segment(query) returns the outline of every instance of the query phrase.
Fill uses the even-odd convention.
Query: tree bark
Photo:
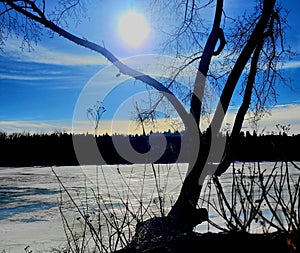
[[[227,170],[231,163],[234,156],[234,149],[236,145],[236,142],[239,136],[244,120],[244,118],[249,108],[251,102],[251,98],[257,72],[257,66],[259,59],[260,54],[263,47],[263,39],[257,46],[253,54],[251,62],[250,71],[248,77],[244,95],[243,101],[240,107],[236,116],[233,128],[230,137],[228,144],[222,160],[215,174],[215,175],[219,176]]]
[[[190,111],[194,118],[197,125],[198,126],[200,122],[201,109],[202,105],[202,100],[204,95],[205,85],[207,75],[211,61],[212,57],[216,55],[220,54],[225,45],[225,40],[223,31],[220,27],[223,8],[223,0],[218,0],[217,2],[213,25],[212,30],[206,42],[201,59],[199,63],[198,69],[195,80],[193,92],[192,96],[191,101]],[[218,48],[215,52],[216,45],[219,39],[220,43]]]
[[[220,98],[215,114],[206,134],[207,136],[205,143],[202,139],[197,160],[193,167],[189,169],[189,173],[185,179],[178,198],[176,202],[169,212],[168,216],[178,230],[185,231],[190,231],[196,224],[194,223],[198,220],[193,217],[197,214],[197,205],[200,195],[202,187],[199,183],[199,179],[204,168],[209,165],[207,160],[211,146],[211,136],[216,136],[220,129],[238,81],[245,67],[259,43],[263,40],[265,31],[271,18],[276,0],[265,0],[263,3],[263,7],[261,16],[256,25],[249,39],[238,58],[235,65],[228,78]],[[247,89],[247,92],[244,103],[240,110],[240,114],[237,119],[236,129],[242,124],[247,107],[249,91]],[[210,53],[210,58],[208,56],[203,57],[203,59],[211,59],[215,49],[207,51]],[[225,165],[229,166],[228,162],[224,162],[222,169],[217,172],[226,171]],[[191,105],[196,106],[202,105],[200,101],[194,100],[197,101]],[[196,123],[197,121],[199,113],[193,113]],[[209,66],[202,64],[207,68],[203,68],[207,73]],[[199,110],[199,108],[192,108],[192,112]],[[199,220],[203,220],[208,217],[200,217]],[[204,60],[208,63],[210,63],[210,60]],[[259,56],[260,49],[258,50],[258,55],[254,56]],[[256,70],[253,77],[255,79]],[[201,135],[199,129],[199,137]],[[248,87],[252,88],[250,84]]]
[[[271,16],[274,12],[274,7],[276,0],[263,0],[263,7],[261,16],[247,42],[240,54],[231,72],[228,77],[227,81],[222,92],[217,108],[212,121],[211,126],[214,126],[215,131],[219,131],[223,122],[225,116],[227,112],[230,102],[239,79],[244,69],[257,45],[257,43],[264,35],[265,30],[267,27],[270,20]]]
[[[197,205],[202,187],[198,182],[203,168],[207,159],[210,142],[204,142],[201,138],[201,134],[199,126],[201,113],[202,101],[204,93],[206,79],[212,57],[219,54],[222,50],[224,48],[225,42],[223,31],[220,27],[223,8],[223,0],[218,0],[217,2],[213,26],[209,36],[206,42],[200,62],[195,80],[194,88],[191,100],[191,104],[190,111],[194,119],[197,126],[198,132],[197,136],[192,135],[187,128],[186,131],[191,141],[195,138],[199,136],[200,149],[195,163],[189,164],[188,174],[184,182],[178,199],[168,215],[174,226],[177,230],[186,231],[190,231],[195,226],[208,218],[208,214],[202,210],[197,210]],[[220,40],[219,48],[215,50],[218,40]]]

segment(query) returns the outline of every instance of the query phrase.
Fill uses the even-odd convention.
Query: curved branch
[[[220,42],[220,43],[217,50],[213,52],[213,56],[216,56],[220,54],[224,48],[226,44],[226,41],[223,30],[222,28],[219,28],[218,33],[218,39]]]
[[[213,26],[212,30],[209,36],[205,45],[201,59],[199,63],[198,71],[196,76],[193,93],[192,95],[190,111],[196,122],[198,126],[200,122],[201,109],[203,96],[205,88],[205,83],[211,60],[214,54],[214,52],[218,39],[220,36],[220,26],[223,8],[223,0],[218,0],[217,2]],[[222,32],[224,37],[223,30]]]
[[[237,139],[241,130],[244,120],[244,118],[249,108],[251,102],[251,98],[257,72],[257,67],[259,59],[260,54],[262,50],[263,44],[263,39],[262,42],[257,45],[253,54],[251,62],[250,71],[248,77],[244,95],[243,101],[238,111],[234,124],[228,145],[227,145],[225,153],[222,160],[215,173],[215,175],[219,176],[225,172],[230,165],[232,161],[234,148]]]
[[[257,45],[257,41],[264,37],[264,32],[267,27],[271,17],[274,12],[274,7],[276,0],[265,0],[263,3],[263,10],[261,16],[258,21],[248,41],[241,52],[228,78],[221,95],[218,103],[217,108],[211,123],[209,129],[213,128],[215,131],[219,131],[223,122],[225,116],[229,107],[230,102],[237,84],[244,69],[246,65],[254,51]]]

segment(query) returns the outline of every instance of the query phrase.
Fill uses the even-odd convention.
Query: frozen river
[[[158,202],[158,193],[163,197],[166,211],[174,202],[179,192],[182,181],[185,176],[187,168],[187,164],[175,165],[146,165],[95,166],[75,167],[52,167],[0,168],[0,252],[25,252],[24,250],[28,245],[33,252],[51,252],[64,246],[66,242],[66,238],[63,228],[62,217],[59,210],[59,205],[71,225],[79,218],[74,206],[62,188],[52,170],[53,169],[78,205],[84,208],[88,205],[91,212],[97,208],[94,196],[96,190],[103,202],[110,206],[106,209],[120,207],[124,201],[129,201],[132,212],[138,212],[141,201],[147,205],[147,211],[150,216],[159,213]],[[230,180],[232,176],[231,169],[222,176],[225,191],[230,192],[231,186]],[[217,216],[210,210],[210,219],[214,222],[223,225]],[[207,231],[207,224],[197,227],[199,231]],[[271,169],[274,163],[263,163],[264,168]],[[242,163],[236,163],[237,168]]]
[[[137,165],[132,166],[124,165],[119,166],[103,166],[99,167],[93,166],[79,167],[35,167],[13,168],[0,168],[0,252],[25,252],[24,249],[28,246],[35,252],[50,252],[54,249],[60,248],[66,243],[66,238],[63,230],[62,221],[58,206],[61,200],[61,195],[64,198],[62,206],[71,224],[77,218],[74,206],[70,202],[66,194],[61,194],[61,187],[52,170],[53,169],[57,174],[74,199],[81,201],[86,199],[86,194],[92,189],[98,188],[102,196],[116,205],[121,203],[120,198],[143,198],[143,201],[150,201],[150,199],[155,198],[156,189],[156,184],[153,175],[153,170],[151,166]],[[186,169],[186,165],[176,166],[163,165],[156,169],[161,181],[160,185],[168,194],[171,198],[176,196],[180,188],[182,177],[184,177]]]
[[[53,173],[49,167],[28,167],[24,168],[0,168],[0,175],[0,252],[24,252],[25,247],[30,246],[36,253],[38,249],[41,253],[47,248],[52,246],[57,246],[65,241],[64,235],[62,230],[61,221],[58,210],[59,188],[58,182]],[[70,175],[70,180],[80,182],[82,170],[73,168],[64,167],[55,169],[66,175],[72,170],[74,176]]]

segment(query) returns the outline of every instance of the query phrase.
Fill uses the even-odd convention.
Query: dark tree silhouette
[[[199,60],[198,70],[192,90],[190,102],[190,111],[186,110],[179,98],[172,91],[172,82],[167,85],[124,64],[111,52],[104,47],[69,32],[61,26],[63,18],[75,15],[76,20],[78,12],[82,11],[81,1],[62,1],[61,9],[56,10],[54,14],[48,11],[45,0],[38,1],[26,0],[21,1],[9,0],[1,1],[1,38],[3,43],[8,33],[24,34],[23,44],[30,44],[38,40],[40,32],[43,26],[72,42],[101,54],[117,67],[121,74],[128,75],[152,87],[162,93],[169,101],[181,117],[196,157],[190,164],[187,177],[185,179],[178,198],[168,215],[168,224],[178,231],[189,231],[203,219],[193,219],[199,212],[197,205],[202,187],[201,179],[206,175],[210,165],[210,155],[214,152],[220,152],[220,163],[216,170],[212,171],[215,176],[219,176],[227,170],[233,158],[233,151],[238,142],[242,126],[247,112],[252,109],[256,117],[270,105],[270,99],[276,95],[275,88],[276,81],[285,81],[279,70],[281,62],[290,52],[284,47],[284,25],[286,21],[282,7],[273,0],[267,0],[255,1],[256,6],[253,12],[239,17],[228,17],[224,11],[224,0],[208,1],[208,4],[201,5],[200,1],[174,1],[166,2],[154,1],[153,6],[157,6],[166,12],[176,8],[177,12],[183,14],[182,23],[174,33],[168,44],[172,48],[175,42],[178,57],[186,56],[186,48],[190,50],[185,63],[178,71],[182,71],[189,65]],[[217,149],[214,140],[221,130],[223,122],[234,94],[242,82],[242,101],[238,109],[224,153]],[[214,115],[206,131],[206,138],[202,138],[203,134],[200,127],[202,113],[203,115],[206,84],[205,80],[210,78],[219,88],[221,95]],[[199,31],[205,24],[199,15],[199,11],[213,5],[215,10],[211,29],[203,46],[201,41],[205,41],[206,31]],[[212,61],[215,57],[218,61]],[[202,216],[204,210],[200,210]]]

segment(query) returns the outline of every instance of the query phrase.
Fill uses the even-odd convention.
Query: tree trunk
[[[244,120],[244,118],[249,108],[251,102],[251,98],[254,84],[257,71],[257,66],[259,59],[260,54],[263,46],[263,39],[258,44],[254,52],[252,57],[250,71],[248,77],[247,84],[245,89],[243,101],[238,111],[234,124],[230,138],[226,147],[226,151],[223,156],[222,160],[215,174],[215,175],[219,176],[227,170],[231,163],[234,156],[235,148]]]
[[[197,210],[197,205],[202,187],[199,183],[199,179],[205,165],[207,159],[210,142],[204,142],[201,138],[201,133],[199,128],[202,103],[205,87],[206,79],[212,57],[219,54],[225,46],[225,40],[223,31],[220,27],[223,8],[223,0],[217,0],[213,26],[204,48],[195,80],[194,88],[191,100],[191,105],[190,112],[194,119],[198,129],[197,137],[201,139],[196,141],[200,144],[200,149],[195,163],[189,164],[188,174],[184,182],[179,196],[175,204],[172,208],[168,215],[169,218],[176,230],[185,231],[190,231],[198,224],[208,219],[208,215],[207,211],[203,209]],[[196,137],[189,133],[189,129],[186,129],[189,138],[192,142]],[[219,48],[215,51],[218,40],[220,40]]]
[[[188,232],[192,230],[195,226],[208,219],[208,212],[202,209],[197,209],[197,205],[202,188],[202,185],[199,184],[199,180],[200,174],[204,167],[206,162],[207,153],[201,145],[201,149],[202,151],[192,168],[189,168],[190,172],[187,176],[183,183],[179,196],[175,204],[171,209],[168,215],[173,225],[176,230],[181,231]]]
[[[199,153],[196,161],[192,168],[189,168],[189,172],[183,184],[178,198],[175,204],[171,209],[168,215],[174,227],[180,231],[191,231],[195,226],[208,218],[208,214],[202,210],[197,210],[197,205],[200,195],[202,187],[199,183],[199,179],[204,168],[209,165],[207,160],[211,146],[211,140],[208,138],[214,138],[219,131],[231,100],[234,91],[240,77],[246,65],[257,47],[260,48],[254,58],[258,57],[259,55],[261,44],[265,35],[265,31],[268,27],[271,17],[274,12],[274,7],[276,0],[265,0],[263,3],[263,8],[261,16],[256,25],[248,41],[244,47],[232,71],[229,76],[220,99],[216,112],[206,134],[207,135],[206,142],[201,141]],[[237,130],[241,125],[247,108],[251,94],[248,88],[246,95],[246,99],[241,108],[239,118],[237,116],[238,124],[236,124]],[[222,170],[217,170],[218,172],[222,171],[222,172],[226,171],[230,164],[227,159],[222,165]],[[198,108],[192,108],[191,112],[201,110]],[[255,70],[254,76],[251,76],[253,85],[256,72]],[[254,59],[255,66],[253,68],[257,66],[257,59]],[[190,106],[201,105],[199,102],[194,104]],[[219,112],[223,111],[223,106],[225,113],[223,115]],[[214,52],[210,49],[211,58]],[[252,92],[252,87],[250,83],[247,87],[251,87]],[[204,56],[203,59],[207,59],[208,56]],[[200,116],[196,112],[194,115]],[[198,119],[199,118],[195,118],[196,123]],[[199,137],[201,135],[199,129]],[[191,140],[193,139],[191,135]]]

